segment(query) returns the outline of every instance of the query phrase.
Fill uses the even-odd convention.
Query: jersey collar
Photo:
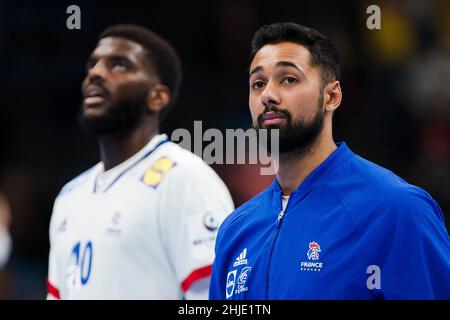
[[[98,169],[95,174],[94,181],[94,187],[93,192],[104,192],[108,189],[124,174],[129,170],[140,162],[145,158],[155,151],[159,146],[169,141],[167,135],[163,134],[160,134],[153,137],[142,149],[132,156],[123,162],[112,168],[104,172],[104,165],[101,161],[98,165]]]

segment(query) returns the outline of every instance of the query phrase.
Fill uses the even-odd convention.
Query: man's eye
[[[284,78],[283,82],[284,82],[288,84],[292,84],[298,82],[296,78],[292,77],[287,77],[285,78]]]
[[[259,89],[263,87],[264,85],[265,84],[261,81],[257,81],[253,83],[252,86],[253,89]]]
[[[90,71],[95,65],[95,62],[88,62],[86,65],[86,72]]]
[[[124,72],[128,70],[128,67],[124,64],[120,63],[116,63],[115,65],[114,63],[113,69],[114,71],[119,72]]]

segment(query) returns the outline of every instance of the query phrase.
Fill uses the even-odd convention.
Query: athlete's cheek
[[[261,113],[256,110],[252,109],[250,110],[251,112],[251,116],[254,123],[256,123],[258,116]]]

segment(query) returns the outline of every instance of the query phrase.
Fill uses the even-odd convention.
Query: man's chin
[[[108,136],[119,135],[125,132],[126,132],[130,131],[123,127],[112,126],[111,123],[104,122],[100,121],[92,121],[92,119],[89,120],[91,121],[82,120],[81,123],[82,127],[89,133],[93,135],[98,137],[101,136]]]
[[[83,129],[92,134],[97,136],[100,135],[108,134],[116,128],[111,128],[112,123],[105,114],[104,110],[94,109],[83,109],[83,110],[79,117],[79,123]]]
[[[112,117],[104,112],[83,112],[79,118],[79,122],[83,129],[92,134],[96,136],[117,135],[121,135],[127,133],[134,128],[135,128],[139,121],[124,121],[124,119],[119,117]]]
[[[82,103],[82,110],[83,116],[89,117],[94,116],[99,116],[105,113],[108,109],[108,105],[104,102],[99,103],[91,104]]]
[[[261,125],[253,126],[256,130],[264,129],[269,130],[277,129],[281,131],[282,130],[287,126],[283,124],[277,124],[267,125],[259,124]]]
[[[142,120],[147,110],[146,99],[142,98],[131,100],[123,100],[119,103],[116,103],[110,99],[99,101],[102,99],[94,100],[85,100],[80,110],[79,121],[83,128],[95,135],[113,135],[127,133],[138,125]],[[94,104],[94,101],[99,102]]]
[[[268,130],[274,130],[274,129],[282,131],[285,127],[285,125],[268,125],[263,127]]]

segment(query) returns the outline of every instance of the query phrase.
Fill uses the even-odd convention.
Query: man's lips
[[[263,125],[267,126],[270,125],[278,125],[282,123],[287,117],[284,114],[271,111],[266,113],[262,116],[262,121]]]
[[[87,106],[99,104],[103,103],[107,97],[108,96],[108,92],[100,86],[90,84],[92,85],[88,85],[84,91],[84,104]]]
[[[100,104],[104,102],[105,98],[100,96],[95,96],[91,97],[86,97],[84,100],[84,104],[87,105],[87,106]]]

